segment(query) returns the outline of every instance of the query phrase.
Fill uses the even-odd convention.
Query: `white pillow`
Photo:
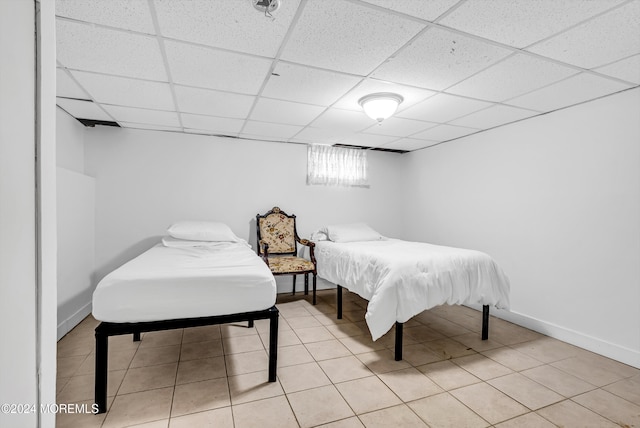
[[[199,221],[181,221],[170,226],[167,231],[171,237],[179,239],[197,241],[237,242],[239,239],[227,225],[219,222]]]
[[[354,223],[350,224],[343,224],[326,226],[326,230],[329,240],[340,243],[360,241],[373,241],[382,239],[382,236],[377,232],[364,223]]]
[[[314,242],[319,241],[324,241],[328,240],[328,237],[325,230],[320,230],[312,233],[310,237],[310,240]]]
[[[218,241],[201,241],[187,240],[177,239],[170,236],[166,236],[162,238],[162,242],[163,246],[167,247],[176,248],[228,248],[232,246],[239,245],[245,245],[251,248],[251,247],[245,240],[238,238],[238,241],[234,242]]]

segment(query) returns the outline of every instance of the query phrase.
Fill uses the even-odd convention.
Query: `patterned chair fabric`
[[[269,266],[272,272],[280,274],[283,273],[290,273],[297,272],[301,273],[314,271],[316,266],[310,261],[303,258],[291,256],[282,256],[278,257],[268,257]]]
[[[294,222],[294,218],[288,217],[281,213],[272,213],[265,217],[259,219],[259,225],[262,241],[269,245],[268,252],[272,254],[295,253],[296,248],[294,232],[295,228]],[[258,249],[262,252],[262,246]]]

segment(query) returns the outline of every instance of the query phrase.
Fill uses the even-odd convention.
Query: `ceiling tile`
[[[57,67],[56,72],[56,95],[61,97],[81,99],[89,100],[90,98],[88,94],[81,88],[65,70]]]
[[[57,98],[55,103],[59,106],[73,117],[79,119],[88,119],[109,121],[113,121],[113,118],[106,113],[96,104],[90,101],[61,98]]]
[[[57,19],[56,29],[57,59],[66,68],[153,80],[168,81],[158,43],[156,38],[117,30],[113,30]]]
[[[453,121],[450,124],[480,129],[488,129],[496,126],[530,117],[539,114],[539,112],[501,105],[495,105],[486,109],[472,113],[469,115]]]
[[[205,88],[256,95],[261,87],[271,65],[271,61],[246,55],[169,41],[165,41],[165,45],[169,66],[174,83]]]
[[[359,131],[369,127],[376,122],[371,119],[361,111],[345,110],[330,108],[324,112],[316,119],[310,125],[317,128],[326,128],[344,131]]]
[[[151,130],[167,131],[176,132],[182,132],[182,128],[178,127],[164,126],[161,125],[145,124],[136,123],[120,121],[118,123],[121,127],[134,129]]]
[[[75,78],[87,91],[96,102],[117,105],[165,110],[175,110],[170,88],[168,83],[155,82],[91,73],[76,71],[70,72]]]
[[[324,107],[310,105],[270,99],[264,98],[260,98],[256,104],[250,118],[257,121],[279,123],[293,125],[300,125],[304,126],[308,124],[324,111]]]
[[[159,22],[163,36],[207,45],[221,48],[264,56],[275,57],[299,5],[299,0],[290,0],[282,1],[280,7],[273,15],[275,19],[270,19],[253,7],[250,1],[241,2],[225,0],[155,0],[155,4]]]
[[[338,0],[308,1],[281,55],[282,59],[308,65],[362,75],[366,75],[423,29],[424,25],[411,20],[388,14],[360,4]]]
[[[164,126],[179,127],[180,125],[178,118],[177,113],[173,112],[143,109],[119,106],[115,106],[103,105],[104,109],[117,121],[131,122],[143,124],[151,124]]]
[[[255,99],[255,96],[243,95],[204,89],[175,85],[174,89],[180,112],[201,114],[215,116],[237,118],[245,118],[250,111]]]
[[[493,105],[487,102],[475,100],[447,94],[441,93],[417,104],[397,114],[397,116],[433,122],[446,122]]]
[[[223,134],[236,135],[241,129],[244,121],[239,119],[224,118],[200,115],[181,113],[182,122],[184,127],[200,130],[206,130],[218,134]]]
[[[507,101],[508,104],[543,111],[549,111],[586,101],[626,89],[632,86],[605,78],[586,73],[582,73],[544,88]]]
[[[385,135],[399,137],[405,137],[435,126],[437,125],[436,123],[393,117],[391,117],[380,123],[374,124],[365,130],[364,133],[371,134]]]
[[[528,49],[533,52],[575,65],[589,69],[611,63],[635,54],[640,53],[640,1],[634,1],[596,18]]]
[[[71,18],[77,20],[129,30],[151,34],[155,33],[154,27],[147,1],[115,0],[103,1],[105,0],[55,0],[56,16]]]
[[[640,55],[636,55],[606,66],[601,67],[596,69],[597,72],[637,84],[640,84]]]
[[[262,95],[267,97],[327,106],[332,104],[358,83],[362,79],[352,76],[298,65],[279,62],[276,66],[268,82],[263,90]]]
[[[251,121],[247,121],[242,131],[241,136],[256,137],[260,137],[270,139],[290,139],[303,129],[301,126],[287,125],[264,122]]]
[[[359,99],[366,95],[379,92],[391,92],[401,95],[404,99],[398,108],[398,113],[417,103],[437,93],[436,92],[383,81],[374,79],[365,79],[356,87],[334,104],[333,107],[343,109],[362,111],[362,107],[358,103]]]
[[[422,19],[429,21],[433,21],[458,2],[460,0],[440,0],[418,1],[379,0],[363,0],[363,1],[382,7]]]
[[[457,126],[442,124],[426,130],[420,133],[414,135],[411,137],[418,139],[422,139],[440,142],[457,138],[477,132],[480,130]]]
[[[436,28],[430,28],[394,57],[390,59],[372,73],[373,77],[435,90],[442,90],[458,82],[483,69],[512,53],[511,50],[506,49],[448,31]]]
[[[358,133],[360,134],[354,134],[345,138],[340,140],[340,144],[345,144],[350,145],[372,147],[381,147],[397,139],[397,137],[391,136],[368,134]]]
[[[392,142],[383,146],[383,148],[411,151],[431,146],[440,143],[435,141],[415,139],[409,138],[404,138]]]
[[[502,101],[539,88],[577,73],[574,69],[569,68],[524,54],[516,54],[497,64],[448,89],[451,93],[492,101]]]
[[[547,0],[515,0],[501,1],[469,0],[442,19],[439,23],[468,33],[516,47],[521,48],[548,37],[614,6],[622,0],[573,0],[569,1]]]

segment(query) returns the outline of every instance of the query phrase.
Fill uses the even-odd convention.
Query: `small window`
[[[323,145],[308,145],[308,158],[307,185],[355,186],[368,187],[367,164],[367,150],[353,149]]]

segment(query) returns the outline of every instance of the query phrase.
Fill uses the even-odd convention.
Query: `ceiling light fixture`
[[[276,11],[280,6],[280,0],[252,0],[252,3],[255,9],[265,14],[265,16],[271,16],[271,13]]]
[[[404,100],[402,96],[398,94],[384,92],[386,93],[376,93],[364,96],[365,97],[360,98],[358,102],[368,116],[377,121],[381,122],[394,114],[400,104]]]

